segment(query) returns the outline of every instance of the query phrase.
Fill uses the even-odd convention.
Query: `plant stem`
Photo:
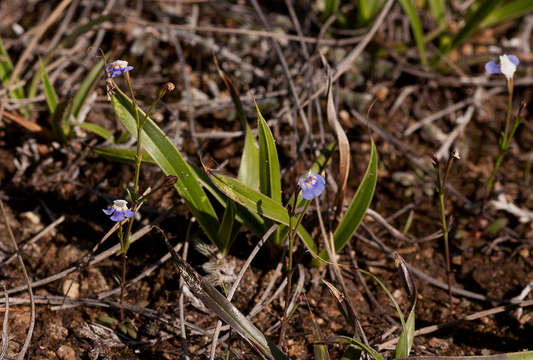
[[[499,141],[499,151],[498,155],[495,160],[494,165],[488,180],[485,187],[485,199],[487,199],[491,194],[498,171],[510,145],[510,143],[514,134],[515,126],[513,126],[513,130],[511,130],[512,98],[513,100],[513,80],[509,79],[507,82],[508,94],[508,101],[504,132],[501,137]]]
[[[134,93],[129,73],[124,73],[132,99],[135,111],[135,117],[137,128],[137,140],[135,160],[135,168],[134,185],[132,193],[132,207],[135,208],[137,201],[138,186],[142,156],[141,141],[141,134],[142,128],[140,125],[138,106]],[[123,305],[124,301],[127,265],[127,251],[130,245],[130,236],[132,229],[134,217],[130,217],[128,221],[127,229],[125,233],[121,238],[121,249],[122,271],[121,282],[120,305],[120,313],[121,321],[124,321],[124,312]],[[122,226],[120,226],[121,236],[122,234]]]
[[[445,212],[445,199],[444,192],[440,192],[439,197],[441,217],[442,227],[444,242],[445,253],[446,263],[446,268],[448,288],[448,292],[450,303],[450,310],[453,314],[454,307],[453,309],[453,304],[451,280],[451,267],[449,245],[448,229],[447,222]]]
[[[306,201],[303,209],[298,218],[294,227],[292,223],[295,213],[299,192],[297,192],[294,197],[294,202],[289,218],[289,244],[288,249],[287,278],[287,289],[285,299],[285,305],[283,317],[281,326],[279,344],[283,351],[287,352],[285,340],[285,337],[288,320],[287,318],[288,314],[288,308],[290,300],[290,296],[292,284],[293,266],[293,255],[294,241],[297,230],[310,204],[310,201]]]

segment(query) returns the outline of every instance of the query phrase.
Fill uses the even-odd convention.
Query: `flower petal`
[[[517,56],[513,55],[507,55],[508,59],[516,66],[517,66],[521,63],[520,62]]]
[[[500,65],[498,64],[494,61],[490,61],[485,64],[485,69],[487,73],[492,74],[501,74],[500,69]]]
[[[122,211],[115,211],[115,212],[110,218],[112,221],[119,222],[125,219],[124,212]]]
[[[107,215],[112,215],[115,210],[116,209],[110,208],[108,209],[102,209],[103,212]]]
[[[124,215],[126,218],[130,218],[134,216],[135,213],[133,213],[135,212],[129,209],[128,208],[125,212],[124,210]]]
[[[302,187],[302,196],[307,200],[312,200],[315,196],[312,188],[303,189]]]

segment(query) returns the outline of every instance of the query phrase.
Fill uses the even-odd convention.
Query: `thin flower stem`
[[[513,80],[509,79],[507,82],[508,92],[508,103],[506,116],[505,121],[505,125],[504,132],[500,139],[499,148],[499,152],[495,160],[494,165],[488,180],[485,187],[485,199],[488,199],[492,191],[496,177],[500,167],[509,147],[517,126],[516,121],[512,128],[511,127],[512,102],[513,98]]]
[[[451,289],[452,289],[451,282],[451,265],[450,258],[448,230],[447,222],[445,212],[445,201],[444,192],[439,193],[439,198],[441,218],[442,227],[444,242],[445,253],[446,263],[446,268],[449,298],[450,302],[450,310],[453,314],[454,307],[453,309],[453,301]]]
[[[441,169],[438,163],[436,163],[437,179],[436,183],[439,200],[439,207],[441,218],[441,225],[443,234],[446,266],[446,270],[448,287],[448,292],[450,304],[450,312],[453,314],[454,310],[452,292],[452,278],[449,244],[449,231],[446,216],[445,200],[446,198],[446,185],[447,181],[455,156],[456,155],[450,155],[447,162],[443,173],[441,177]]]
[[[293,255],[294,241],[297,230],[311,202],[312,201],[306,201],[303,209],[299,215],[294,227],[292,223],[295,214],[299,190],[294,197],[294,203],[289,218],[289,241],[288,252],[287,275],[287,287],[285,299],[285,306],[280,333],[279,344],[283,351],[287,352],[285,338],[286,331],[288,320],[288,310],[292,285],[293,263]]]
[[[132,193],[133,200],[132,198],[133,207],[135,207],[137,200],[138,186],[140,173],[140,169],[142,157],[141,138],[141,133],[142,129],[140,125],[138,106],[134,93],[129,73],[124,73],[132,99],[135,111],[135,117],[137,128],[137,140],[135,160],[135,168],[134,185]],[[133,215],[128,221],[127,229],[125,235],[121,237],[121,253],[122,271],[121,282],[120,305],[120,313],[121,321],[124,321],[124,311],[123,307],[125,291],[125,287],[127,267],[127,253],[130,243],[130,236],[132,229],[134,219]]]

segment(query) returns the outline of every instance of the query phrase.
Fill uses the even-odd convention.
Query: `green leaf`
[[[358,3],[359,7],[358,10],[358,21],[360,25],[365,25],[369,23],[379,12],[385,4],[385,0],[360,0]]]
[[[343,354],[341,358],[341,360],[358,360],[360,359],[362,354],[362,350],[360,347],[353,345],[349,345],[348,347]]]
[[[72,113],[77,120],[79,112],[80,112],[86,99],[99,76],[102,72],[104,64],[104,59],[102,59],[93,67],[87,76],[86,76],[76,94],[74,97]]]
[[[260,216],[273,220],[281,224],[288,226],[290,221],[288,211],[280,203],[261,193],[247,186],[236,179],[220,174],[212,174],[211,179],[214,184],[228,197]],[[316,245],[307,231],[300,225],[296,231],[310,252],[315,256],[317,249]]]
[[[259,189],[259,149],[257,144],[255,135],[252,132],[246,118],[240,98],[239,93],[230,76],[223,71],[219,65],[217,58],[215,56],[214,61],[216,66],[220,77],[221,77],[230,93],[231,97],[236,109],[238,117],[241,123],[241,127],[245,134],[245,142],[237,177],[241,181],[254,189]]]
[[[217,235],[218,241],[221,245],[221,250],[224,255],[227,255],[231,247],[233,240],[232,236],[235,220],[235,203],[231,200],[229,200],[224,213]]]
[[[240,166],[238,172],[238,179],[247,185],[254,189],[259,189],[260,176],[259,175],[260,170],[259,169],[260,164],[259,155],[259,150],[255,136],[247,123],[245,129],[245,141]]]
[[[8,54],[3,45],[1,38],[0,39],[0,80],[4,86],[8,86],[13,70],[13,64]],[[24,90],[21,86],[17,88],[9,91],[10,97],[14,99],[25,99],[25,95]],[[30,116],[27,108],[24,107],[19,110],[26,118]],[[15,79],[12,83],[16,83],[17,79]]]
[[[408,357],[414,341],[415,327],[415,313],[416,299],[415,299],[407,320],[404,325],[398,342],[396,346],[395,353],[395,358],[404,358]]]
[[[56,138],[62,142],[65,142],[69,138],[70,134],[70,128],[69,124],[70,116],[72,110],[72,106],[73,102],[71,97],[69,97],[64,100],[58,103],[50,119],[50,123],[52,128],[52,131]]]
[[[413,32],[417,46],[419,50],[421,61],[423,65],[427,65],[426,49],[425,46],[424,35],[419,15],[418,16],[417,10],[412,0],[399,0],[402,7],[409,19],[411,28]]]
[[[53,86],[50,81],[45,69],[45,67],[42,61],[40,61],[40,72],[42,80],[47,104],[50,114],[53,114],[56,108],[57,104],[57,95]]]
[[[274,139],[271,132],[258,107],[255,103],[258,119],[259,154],[260,187],[262,193],[281,203],[281,187],[280,170],[278,156]]]
[[[75,124],[78,126],[99,136],[106,140],[113,137],[113,135],[106,129],[96,124],[83,122],[84,123]]]
[[[477,29],[478,30],[482,22],[491,14],[494,9],[501,1],[499,0],[486,0],[481,3],[479,7],[472,15],[468,17],[463,27],[453,38],[450,44],[447,48],[443,48],[442,51],[443,53],[447,53],[458,46],[474,33]]]
[[[485,27],[491,26],[506,20],[514,19],[525,15],[533,11],[533,2],[530,0],[517,0],[513,1],[510,1],[492,11],[489,16],[486,17],[480,26]]]
[[[328,339],[328,342],[337,343],[351,344],[363,349],[364,350],[375,360],[384,360],[384,358],[376,351],[370,347],[367,346],[358,339],[345,336],[335,336]]]
[[[360,269],[358,270],[360,272],[370,277],[381,287],[393,304],[399,316],[402,327],[404,329],[406,328],[406,324],[405,320],[404,315],[399,305],[392,294],[385,285],[382,281],[373,274],[367,271]]]
[[[141,142],[142,146],[152,157],[166,175],[173,175],[179,177],[175,187],[180,195],[184,198],[191,212],[196,218],[200,226],[212,242],[218,246],[217,239],[217,232],[220,225],[216,214],[208,198],[191,168],[183,158],[179,152],[168,138],[154,122],[151,118],[147,118],[146,122],[141,135]],[[137,136],[137,132],[135,116],[135,110],[131,100],[119,89],[117,88],[112,98],[112,103],[115,111],[119,119],[126,128],[133,136]],[[142,119],[146,114],[139,108],[139,115]]]
[[[445,4],[444,0],[429,0],[429,3],[432,16],[434,17],[437,22],[439,26],[443,25],[446,23]]]
[[[361,182],[346,213],[334,232],[334,237],[335,249],[337,253],[342,249],[358,228],[372,200],[377,180],[377,164],[378,166],[377,151],[375,145],[371,138],[371,147],[370,160],[368,166]],[[327,259],[327,254],[324,249],[320,254],[323,259]]]
[[[104,148],[94,148],[93,151],[97,154],[108,158],[112,160],[117,161],[133,164],[135,163],[136,150],[132,149],[115,148],[109,147]],[[148,152],[142,150],[142,163],[152,165],[157,165],[153,159]]]
[[[324,9],[322,15],[323,18],[325,19],[329,18],[332,14],[334,14],[338,11],[340,4],[340,0],[324,0]]]

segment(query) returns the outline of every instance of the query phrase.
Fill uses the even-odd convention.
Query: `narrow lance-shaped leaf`
[[[416,300],[415,300],[408,317],[403,328],[398,342],[395,349],[395,358],[404,358],[408,357],[414,341],[415,327],[415,312]]]
[[[99,136],[106,140],[112,137],[113,135],[106,129],[96,124],[84,122],[76,125]]]
[[[94,148],[93,152],[101,156],[103,156],[112,160],[131,164],[135,163],[136,150],[130,149],[115,148],[109,147],[111,148]],[[142,150],[142,158],[141,160],[143,164],[157,165],[148,152]]]
[[[423,30],[420,19],[415,6],[412,0],[400,0],[403,9],[409,19],[410,25],[418,48],[422,64],[425,65],[427,64],[426,51]]]
[[[259,158],[260,162],[259,166],[260,172],[260,189],[262,193],[281,203],[281,185],[279,161],[275,143],[273,136],[256,103],[255,105],[258,117],[259,150]]]
[[[42,61],[40,61],[40,71],[44,89],[46,102],[49,110],[50,114],[53,114],[57,105],[57,95],[53,86],[50,81],[47,73],[46,72],[45,67]]]
[[[481,24],[481,27],[488,27],[504,21],[517,18],[528,14],[533,12],[533,1],[529,0],[516,0],[505,3],[490,13]]]
[[[261,216],[275,221],[284,225],[289,225],[289,215],[287,210],[280,203],[261,193],[247,186],[236,179],[220,174],[211,174],[211,181],[228,197],[247,208],[251,211]],[[316,257],[316,253],[317,249],[316,245],[307,231],[300,225],[296,231],[312,255]]]
[[[255,189],[259,189],[259,148],[256,141],[256,138],[251,129],[246,119],[239,93],[229,75],[224,72],[220,67],[216,56],[214,59],[220,78],[221,77],[230,93],[231,97],[236,109],[238,117],[241,123],[241,127],[245,134],[245,138],[244,147],[238,172],[238,179],[247,185]]]
[[[375,145],[371,138],[371,147],[370,160],[367,169],[347,211],[334,232],[334,237],[335,249],[337,253],[342,249],[358,228],[372,200],[377,180],[377,164],[378,166],[377,151]],[[324,249],[320,254],[323,259],[327,259],[327,254]]]
[[[166,175],[174,175],[179,178],[175,186],[179,193],[185,200],[191,212],[197,219],[201,227],[212,242],[217,245],[217,232],[220,225],[216,214],[207,196],[196,178],[195,174],[168,138],[154,122],[148,117],[141,135],[142,146],[152,157]],[[115,112],[122,123],[130,133],[136,136],[137,131],[133,105],[131,101],[121,90],[117,88],[112,98],[112,102]],[[143,111],[139,109],[139,115],[142,119],[145,115]]]
[[[102,59],[93,67],[87,76],[86,76],[77,92],[74,97],[72,111],[72,113],[76,119],[77,118],[81,110],[86,99],[94,84],[102,72],[104,64],[104,59]]]
[[[230,249],[232,244],[233,238],[232,238],[235,221],[235,204],[232,200],[228,200],[228,206],[226,206],[220,227],[217,234],[218,241],[221,245],[221,252],[226,256]]]
[[[481,24],[492,12],[495,8],[501,1],[499,0],[486,0],[482,2],[474,13],[466,19],[465,24],[457,34],[452,40],[450,45],[442,49],[442,53],[447,53],[458,46],[477,30],[478,30]]]
[[[8,54],[3,45],[1,38],[0,39],[0,80],[3,85],[6,86],[10,83],[10,79],[13,71],[13,64]],[[24,90],[21,86],[17,88],[9,91],[10,98],[18,99],[25,99],[25,94]],[[27,119],[29,116],[28,108],[24,107],[19,110]],[[11,82],[15,83],[16,81]]]

